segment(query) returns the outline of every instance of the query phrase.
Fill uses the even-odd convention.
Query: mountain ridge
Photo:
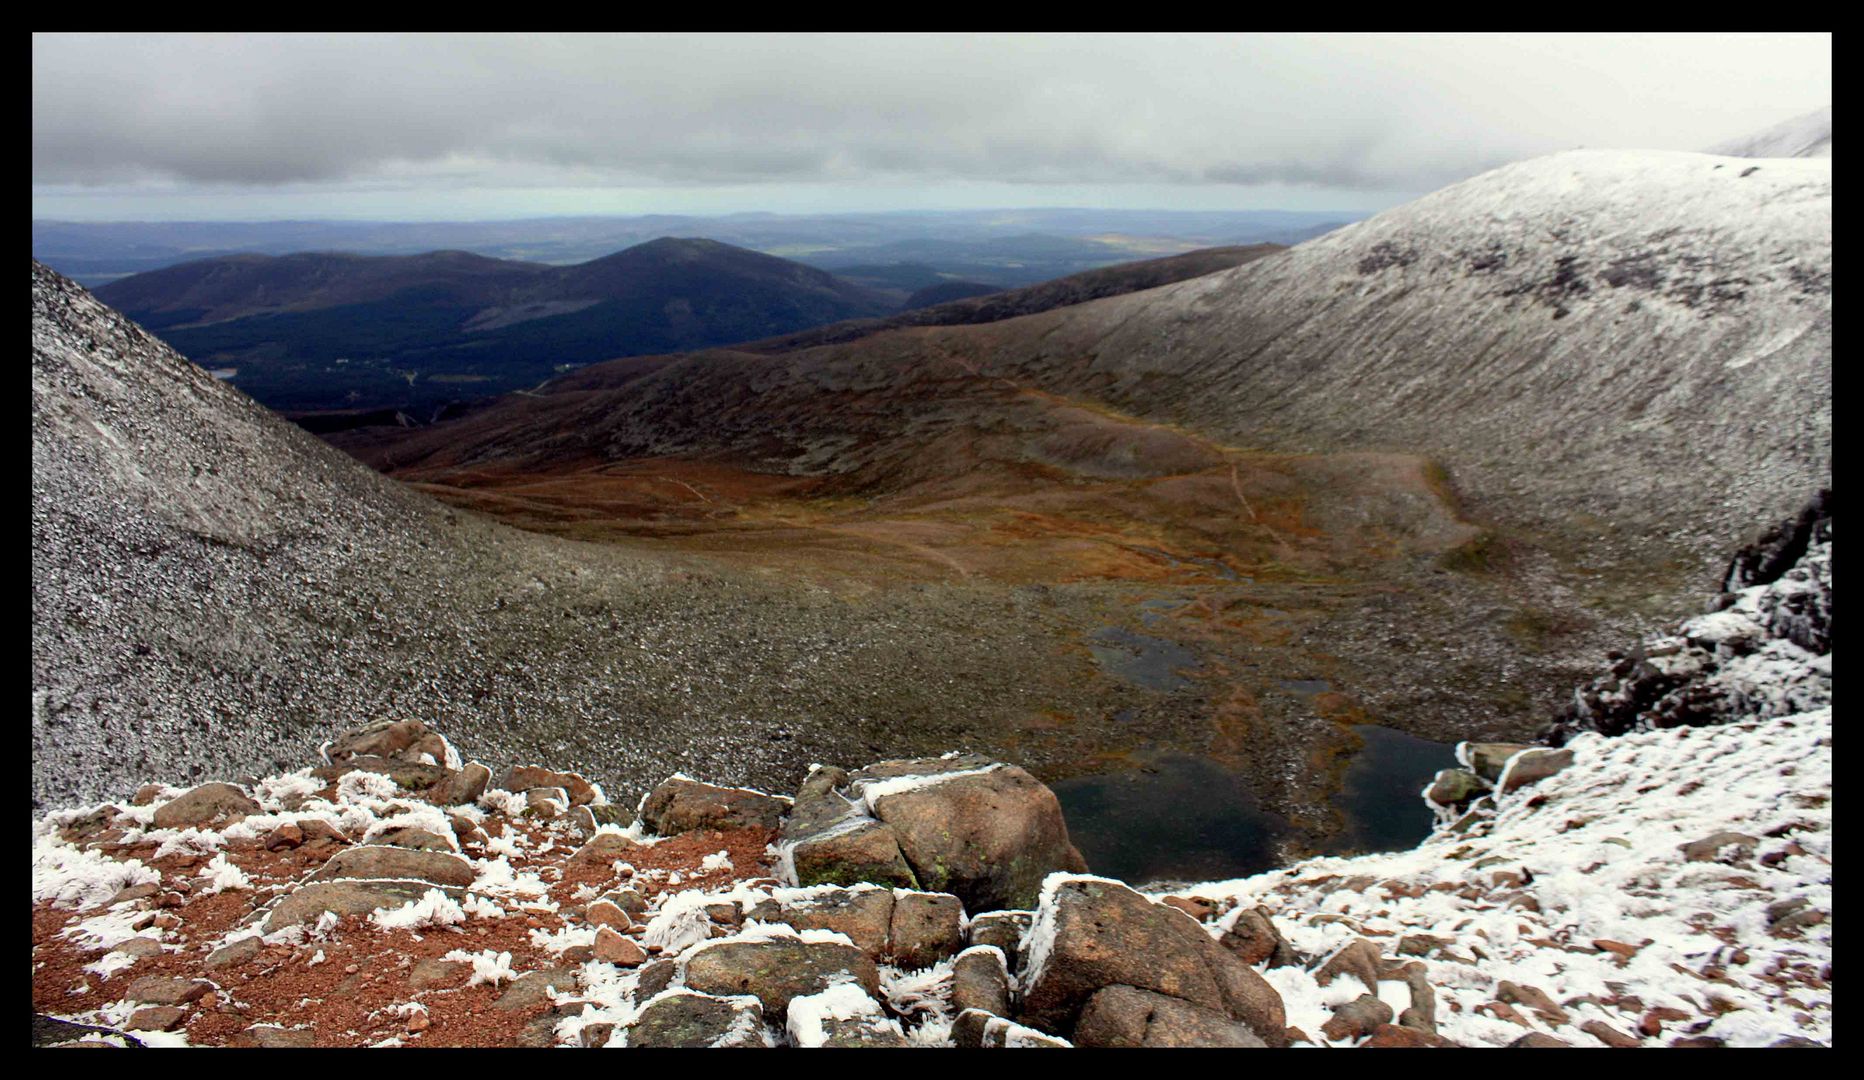
[[[815,268],[710,240],[663,238],[577,265],[552,266],[446,251],[409,256],[312,253],[279,256],[239,255],[183,264],[122,279],[100,288],[99,298],[125,311],[205,366],[220,370],[263,402],[277,409],[424,407],[523,388],[573,365],[612,357],[719,345],[894,310],[889,299]]]

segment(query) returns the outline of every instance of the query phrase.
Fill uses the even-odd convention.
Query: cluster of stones
[[[582,836],[568,863],[615,871],[608,889],[571,914],[595,931],[593,943],[568,948],[556,968],[525,973],[506,988],[494,1007],[537,1011],[521,1042],[551,1046],[564,1029],[584,1046],[768,1046],[768,1029],[808,1030],[807,1045],[907,1046],[903,1020],[926,1020],[925,1005],[891,1001],[882,986],[883,966],[933,975],[950,1032],[957,1046],[1280,1046],[1288,1041],[1282,1002],[1235,940],[1255,930],[1279,939],[1265,919],[1244,922],[1221,943],[1197,916],[1086,872],[1052,792],[1020,768],[970,756],[882,762],[856,771],[816,767],[793,799],[675,776],[646,794],[635,813],[607,802],[599,786],[573,773],[461,763],[445,740],[416,720],[350,732],[328,747],[314,777],[331,782],[357,769],[386,775],[407,792],[443,808],[480,800],[490,788],[524,797],[522,812]],[[488,839],[466,814],[450,814],[452,838],[408,826],[385,830],[356,845],[314,817],[278,826],[262,845],[330,851],[319,867],[246,918],[268,934],[334,914],[355,917],[421,900],[431,889],[463,900],[476,872],[458,852]],[[621,868],[641,843],[603,824],[635,824],[664,838],[692,830],[760,829],[774,833],[794,878],[741,880],[727,893],[646,895]],[[235,784],[203,784],[156,807],[158,827],[228,826],[261,808]],[[601,1005],[576,999],[581,963],[601,961],[633,973],[636,1010],[618,1023],[561,1024]],[[200,980],[162,980],[164,985],[132,988],[146,1000],[142,1026],[173,1028],[181,1018],[153,1010],[181,1010],[213,986]],[[672,904],[697,897],[700,929],[672,945],[647,933]],[[410,973],[416,986],[457,984],[471,965],[430,959]],[[206,957],[206,971],[249,960],[262,943],[248,936]],[[307,1033],[259,1025],[238,1040],[249,1045],[287,1045]],[[144,805],[162,792],[152,787],[137,794]]]
[[[641,967],[635,999],[648,1002],[623,1033],[626,1046],[753,1045],[764,1024],[797,1029],[800,1016],[816,1017],[828,1046],[904,1046],[908,1040],[879,993],[879,965],[921,970],[949,959],[951,1036],[959,1047],[1170,1046],[1263,1047],[1286,1042],[1280,996],[1248,963],[1223,947],[1194,918],[1113,881],[1085,876],[1053,793],[1020,768],[957,754],[944,758],[884,762],[852,772],[815,768],[792,801],[675,778],[655,789],[643,802],[641,824],[663,835],[689,828],[776,823],[799,886],[766,897],[706,906],[715,939],[675,959],[655,959]],[[737,935],[736,927],[751,922],[786,925],[801,936]],[[604,1045],[616,1033],[598,1024],[583,1031],[585,1044]],[[844,1007],[825,1015],[812,1003],[835,994]],[[828,931],[847,940],[810,940],[809,931]]]

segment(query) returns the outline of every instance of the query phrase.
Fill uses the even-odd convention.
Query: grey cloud
[[[1829,100],[1829,37],[1578,38],[1319,36],[682,36],[296,36],[36,35],[33,46],[33,181],[46,185],[115,185],[156,178],[192,185],[277,185],[485,175],[506,184],[722,184],[916,179],[1045,183],[1279,183],[1363,189],[1428,189],[1514,157],[1580,144],[1697,147]]]

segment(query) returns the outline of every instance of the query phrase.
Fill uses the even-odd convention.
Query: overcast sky
[[[1830,35],[1573,35],[457,36],[39,35],[33,37],[33,216],[101,220],[316,218],[463,219],[602,213],[861,210],[1054,206],[1225,209],[1379,209],[1522,156],[1581,146],[1698,149],[1831,103]]]

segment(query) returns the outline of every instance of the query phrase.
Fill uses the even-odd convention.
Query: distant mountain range
[[[455,399],[481,397],[529,387],[570,366],[624,356],[682,351],[786,333],[822,324],[889,313],[897,307],[889,298],[809,266],[709,240],[663,238],[585,263],[559,267],[447,251],[411,256],[363,256],[351,254],[238,255],[192,262],[119,280],[98,290],[100,298],[130,315],[185,355],[235,382],[263,403],[281,411],[392,407],[423,411]]]
[[[846,341],[890,327],[989,322],[1152,287],[1217,271],[1284,249],[1276,244],[1215,248],[1093,269],[1032,286],[1006,289],[980,282],[944,280],[913,292],[899,314],[894,292],[866,287],[813,267],[709,240],[661,238],[591,262],[561,268],[445,250],[410,256],[366,256],[344,253],[223,256],[135,275],[101,287],[97,294],[194,360],[270,406],[321,432],[368,424],[432,420],[450,405],[530,388],[585,363],[747,342],[758,352]]]
[[[709,239],[807,263],[855,282],[893,293],[900,303],[914,290],[957,278],[1007,288],[1043,281],[1099,266],[1213,246],[1300,242],[1365,216],[1353,211],[1181,211],[1029,209],[804,215],[753,213],[713,216],[566,217],[480,222],[32,222],[32,255],[89,287],[179,263],[224,255],[338,251],[374,255],[409,255],[454,249],[495,258],[561,265],[585,262],[659,237],[682,236]]]

